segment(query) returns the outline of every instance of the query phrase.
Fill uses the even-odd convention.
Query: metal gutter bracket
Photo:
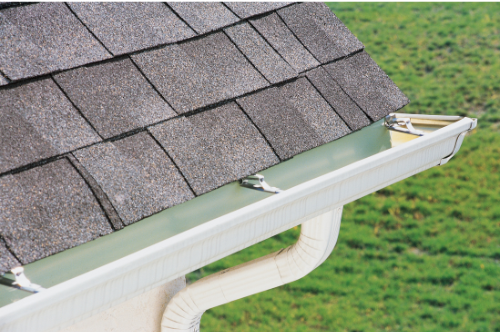
[[[280,188],[272,187],[264,181],[264,176],[259,174],[254,174],[256,175],[251,175],[246,177],[241,180],[240,181],[240,185],[247,188],[276,194],[283,192]],[[253,182],[257,182],[258,183],[253,183]]]
[[[451,154],[446,157],[442,159],[438,165],[439,166],[446,164],[459,150],[460,149],[464,139],[468,134],[472,133],[472,131],[476,128],[477,124],[477,119],[472,119],[473,121],[468,131],[463,132],[457,136],[457,140],[456,140],[454,148]]]
[[[46,290],[44,288],[39,285],[33,283],[28,279],[24,273],[24,268],[21,266],[11,269],[12,274],[15,276],[15,280],[12,284],[13,287],[33,293],[37,293],[41,291]]]
[[[391,113],[385,117],[384,125],[390,130],[396,131],[408,134],[419,136],[424,136],[424,132],[415,129],[411,122],[411,118],[398,118],[395,113]]]

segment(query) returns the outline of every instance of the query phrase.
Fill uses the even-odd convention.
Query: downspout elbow
[[[309,220],[302,224],[300,237],[295,244],[285,249],[206,277],[188,286],[175,295],[168,304],[163,315],[161,326],[161,332],[198,331],[202,314],[209,309],[251,295],[271,289],[299,279],[308,274],[322,263],[329,256],[335,245],[339,234],[342,211],[341,207]]]

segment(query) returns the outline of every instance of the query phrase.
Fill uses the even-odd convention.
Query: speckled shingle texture
[[[227,26],[236,22],[239,20],[236,16],[221,3],[213,2],[169,2],[168,5],[198,33],[201,34],[205,33]]]
[[[0,76],[0,86],[8,84],[9,82],[1,73]]]
[[[280,88],[287,103],[297,109],[308,124],[321,139],[324,143],[332,141],[346,135],[352,131],[348,127],[325,100],[316,90],[306,78],[299,78],[298,80],[288,83]]]
[[[89,241],[111,232],[112,228],[87,185],[67,160],[63,159],[13,175],[8,175],[0,178],[0,234],[14,254],[19,258],[23,265]]]
[[[0,206],[0,272],[17,264],[7,253],[17,255],[23,264],[93,239],[248,175],[253,174],[310,149],[339,138],[363,127],[404,106],[408,100],[362,49],[362,45],[324,4],[304,3],[176,3],[43,3],[6,7],[0,3]]]
[[[219,32],[200,39],[187,42],[180,45],[171,45],[161,49],[131,56],[145,74],[179,114],[183,113],[228,99],[236,97],[268,85],[265,80],[244,57],[224,33]]]
[[[144,132],[116,141],[95,145],[72,153],[96,180],[111,201],[126,226],[143,218],[193,198],[194,196],[173,163],[161,148],[148,133]]]
[[[82,67],[53,76],[55,80],[102,137],[107,138],[119,135],[123,133],[168,119],[177,115],[165,101],[154,89],[135,66],[129,58],[121,60],[109,62],[89,67]]]
[[[174,14],[164,3],[110,2],[103,3],[77,2],[69,2],[69,6],[83,22],[114,55],[127,53],[155,46],[174,42],[195,36],[197,34]]]
[[[304,47],[287,27],[277,14],[273,13],[262,18],[250,21],[252,24],[259,32],[273,47],[296,71],[301,72],[310,69],[319,65],[319,63]]]
[[[389,77],[371,58],[367,53],[363,51],[343,60],[326,65],[325,68],[328,72],[343,88],[347,93],[363,110],[373,121],[377,121],[391,112],[396,111],[409,103],[409,99],[405,96]]]
[[[177,164],[195,192],[199,195],[278,163],[278,159],[264,139],[253,125],[234,102],[221,107],[188,117],[179,118],[150,128],[150,130]]]
[[[124,227],[123,223],[116,210],[106,194],[98,183],[81,163],[76,159],[72,153],[66,154],[66,156],[73,166],[75,168],[85,181],[97,199],[101,207],[108,218],[112,225],[115,230],[120,229]]]
[[[0,173],[4,172],[47,158],[73,150],[80,147],[100,141],[99,137],[82,117],[51,79],[43,79],[12,88],[0,90]]]
[[[225,29],[225,32],[243,53],[259,71],[270,83],[277,83],[291,78],[297,76],[297,72],[275,52],[273,48],[247,23],[244,23]]]
[[[313,129],[305,120],[302,115],[287,99],[282,89],[273,87],[239,99],[237,101],[267,139],[281,160],[288,159],[299,153],[313,148],[321,144],[325,143]]]
[[[341,117],[352,130],[358,130],[370,124],[370,121],[363,111],[358,106],[342,89],[321,66],[306,73],[307,77],[322,95]]]
[[[13,268],[21,265],[21,264],[12,254],[7,248],[5,243],[3,239],[1,237],[0,239],[0,274],[2,274],[9,271]]]
[[[275,10],[288,5],[292,2],[225,2],[225,5],[229,7],[233,12],[241,18],[247,18],[256,15],[265,13],[270,11]]]
[[[305,46],[322,64],[348,55],[363,49],[363,45],[331,11],[324,3],[307,2],[284,8],[278,11],[279,14],[287,25]]]
[[[102,60],[111,56],[69,10],[64,3],[41,3],[39,4],[5,9],[0,12],[0,69],[9,79],[16,80],[31,77],[77,66],[87,63]]]

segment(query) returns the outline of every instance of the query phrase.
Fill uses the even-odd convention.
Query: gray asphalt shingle
[[[239,21],[238,17],[237,17],[221,3],[215,2],[169,2],[168,5],[198,33],[203,34],[224,27]]]
[[[70,11],[64,3],[41,3],[33,5],[4,9],[0,13],[0,69],[9,79],[16,80],[31,77],[78,66],[84,64],[105,59],[111,56]]]
[[[358,130],[370,124],[371,123],[369,119],[366,115],[346,93],[342,89],[321,66],[306,73],[307,77],[322,95],[348,125],[353,130]]]
[[[267,80],[274,84],[291,78],[296,76],[297,72],[275,52],[273,48],[247,23],[244,23],[225,29],[225,31],[230,38]]]
[[[307,2],[280,9],[278,13],[287,25],[305,46],[322,64],[348,55],[363,49],[363,45],[331,11],[324,3]]]
[[[285,85],[280,88],[287,102],[300,112],[303,118],[321,139],[326,143],[337,139],[350,133],[351,131],[344,122],[324,99],[316,90],[306,78],[300,78],[297,80]]]
[[[352,56],[342,60],[326,65],[325,68],[328,72],[346,92],[362,109],[373,121],[377,121],[384,117],[391,112],[395,112],[410,102],[408,99],[381,68],[377,65],[365,51],[363,51]]]
[[[0,90],[0,146],[0,173],[44,159],[76,149],[80,147],[100,141],[99,137],[82,117],[51,79],[43,79],[12,88]]]
[[[139,128],[144,127],[175,116],[176,114],[147,81],[131,61],[127,58],[122,60],[109,62],[92,66],[79,68],[55,75],[54,78],[72,101],[91,123],[101,136],[108,138]]]
[[[76,159],[72,153],[65,155],[79,173],[85,181],[95,196],[104,212],[108,218],[112,225],[115,230],[120,229],[124,227],[123,223],[116,210],[112,204],[107,196],[97,182],[82,164]]]
[[[251,23],[259,32],[273,47],[296,71],[301,72],[310,69],[319,65],[318,61],[310,54],[287,27],[277,14],[273,13],[257,20],[250,20]]]
[[[230,103],[223,106],[188,117],[177,118],[149,128],[151,132],[174,160],[197,195],[205,193],[223,185],[271,166],[280,162],[272,150],[257,130],[235,103]]]
[[[219,32],[205,37],[177,45],[169,45],[164,48],[133,55],[132,58],[158,90],[167,100],[177,113],[183,113],[241,95],[269,85],[265,80],[244,57],[224,33]]]
[[[7,248],[5,243],[1,237],[0,239],[0,274],[10,271],[13,268],[21,265],[21,264],[10,252]]]
[[[256,15],[261,14],[278,9],[292,3],[290,2],[225,2],[226,5],[237,15],[241,18],[247,18]]]
[[[196,33],[174,14],[165,4],[160,2],[154,3],[121,2],[91,3],[72,2],[67,3],[81,20],[114,55],[127,53],[163,44],[179,41],[196,35]]]
[[[20,259],[23,265],[89,241],[106,234],[112,232],[111,226],[99,206],[92,193],[78,173],[65,158],[54,162],[13,175],[8,175],[0,178],[0,234],[14,254]]]
[[[188,186],[170,159],[150,135],[146,132],[142,132],[113,142],[97,144],[74,152],[73,154],[95,179],[109,198],[125,225],[131,224],[148,216],[188,200],[194,197]]]
[[[0,86],[8,84],[9,82],[4,76],[0,74]]]
[[[282,160],[288,159],[299,153],[313,148],[324,143],[324,142],[305,120],[300,112],[286,99],[285,95],[281,89],[276,87],[272,87],[236,100],[264,135],[280,158]]]

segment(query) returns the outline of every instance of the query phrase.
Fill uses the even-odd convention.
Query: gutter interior
[[[121,258],[209,221],[271,196],[271,194],[240,187],[236,181],[220,188],[168,209],[106,236],[24,266],[27,277],[33,282],[48,288]],[[412,135],[400,134],[387,130],[381,120],[373,124],[345,137],[300,154],[287,161],[260,172],[270,185],[285,190],[363,159],[418,137]],[[0,282],[0,307],[6,305],[30,295],[30,293],[2,285],[14,277],[7,273]],[[418,128],[430,132],[439,129],[439,125]]]

